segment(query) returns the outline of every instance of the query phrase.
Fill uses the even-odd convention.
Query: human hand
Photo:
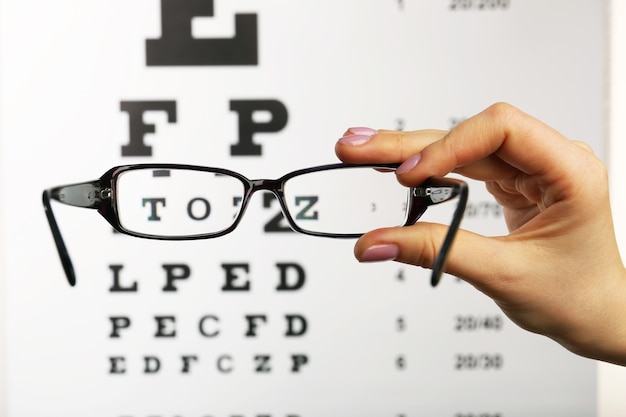
[[[342,161],[353,163],[402,163],[396,172],[399,181],[406,186],[419,184],[431,176],[442,176],[454,172],[484,182],[488,190],[502,206],[509,234],[505,236],[486,237],[460,229],[449,255],[445,271],[465,280],[493,299],[506,315],[524,329],[546,335],[579,355],[626,365],[626,274],[616,243],[609,199],[607,169],[586,144],[569,140],[550,127],[509,105],[501,102],[462,122],[449,132],[430,130],[408,132],[382,131],[360,128],[349,129],[336,145],[336,153]],[[361,262],[392,260],[431,268],[445,234],[447,226],[419,222],[413,226],[379,229],[363,235],[355,245],[355,255]]]

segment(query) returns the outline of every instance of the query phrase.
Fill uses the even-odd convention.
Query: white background
[[[624,213],[626,209],[626,201],[619,198],[619,179],[626,178],[626,174],[620,161],[620,156],[626,155],[626,150],[623,145],[624,141],[618,139],[626,137],[624,125],[624,118],[620,114],[626,114],[626,107],[625,102],[626,91],[623,78],[618,75],[626,73],[625,62],[626,49],[624,28],[626,24],[626,8],[623,1],[614,1],[612,5],[611,66],[611,117],[610,131],[611,137],[609,159],[614,190],[614,213]],[[623,393],[626,386],[623,368],[614,367],[609,365],[600,365],[599,382],[599,409],[601,417],[622,415],[626,408],[619,397],[618,393]],[[623,244],[626,233],[626,226],[620,216],[616,216],[616,225],[618,229],[618,234]],[[7,373],[0,365],[0,378],[6,377]],[[0,257],[6,253],[6,248],[0,248]],[[7,358],[7,354],[0,354],[0,362]],[[4,388],[0,392],[6,395],[8,389]],[[4,326],[4,320],[0,320],[0,325]],[[78,172],[86,171],[83,166]],[[6,334],[1,328],[0,334]],[[3,195],[5,190],[0,190]]]

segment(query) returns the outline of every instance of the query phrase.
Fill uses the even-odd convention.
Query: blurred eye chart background
[[[256,193],[240,226],[231,234],[217,239],[191,242],[149,241],[116,234],[95,211],[55,205],[55,213],[77,271],[77,287],[68,287],[41,204],[41,191],[52,186],[96,179],[112,166],[148,162],[186,163],[232,169],[250,178],[276,178],[295,169],[335,162],[334,143],[349,126],[407,130],[451,127],[495,102],[508,101],[551,125],[569,137],[587,141],[601,157],[605,157],[606,43],[606,4],[591,0],[375,0],[371,1],[197,0],[78,1],[0,0],[0,130],[3,284],[5,288],[5,396],[7,416],[194,417],[450,416],[455,417],[590,416],[597,414],[596,363],[575,356],[546,338],[527,333],[513,325],[489,299],[456,278],[447,275],[436,289],[429,286],[429,271],[394,263],[360,265],[353,259],[353,241],[315,238],[289,232],[274,197]],[[463,227],[485,234],[506,234],[501,210],[480,185],[473,182]],[[436,206],[427,213],[433,221],[450,221]]]

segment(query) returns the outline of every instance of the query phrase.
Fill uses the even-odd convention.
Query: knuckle
[[[593,149],[590,145],[585,142],[577,140],[572,140],[572,143],[589,153],[595,156],[595,153]]]
[[[413,239],[411,246],[413,249],[405,254],[408,256],[402,261],[415,265],[428,268],[432,267],[437,256],[444,238],[436,224],[428,223],[419,223],[416,228],[420,230],[415,231],[419,234],[420,239]],[[415,244],[418,242],[422,244]]]
[[[517,108],[510,104],[505,102],[497,102],[488,107],[483,113],[487,115],[489,118],[500,119],[509,119],[514,116],[520,113],[520,112]]]

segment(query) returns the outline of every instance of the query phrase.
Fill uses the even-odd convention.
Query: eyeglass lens
[[[123,172],[117,179],[115,196],[120,224],[127,230],[147,235],[169,237],[188,236],[217,233],[231,226],[240,210],[245,188],[243,181],[238,178],[214,172],[184,169],[139,169]]]
[[[232,226],[241,209],[246,187],[241,178],[210,171],[171,168],[173,169],[137,169],[124,172],[118,177],[115,192],[116,206],[120,223],[126,230],[147,235],[170,237],[218,233]],[[310,172],[289,178],[284,185],[284,198],[290,217],[297,226],[305,231],[338,234],[354,234],[363,233],[375,228],[400,225],[405,222],[408,198],[408,188],[401,186],[392,173],[379,171],[369,167],[352,167]]]
[[[291,178],[285,183],[284,194],[288,210],[297,226],[305,231],[344,234],[357,234],[381,227],[402,225],[406,218],[408,195],[408,189],[398,183],[394,174],[389,172],[383,172],[367,167],[353,167],[349,168],[313,172]]]

